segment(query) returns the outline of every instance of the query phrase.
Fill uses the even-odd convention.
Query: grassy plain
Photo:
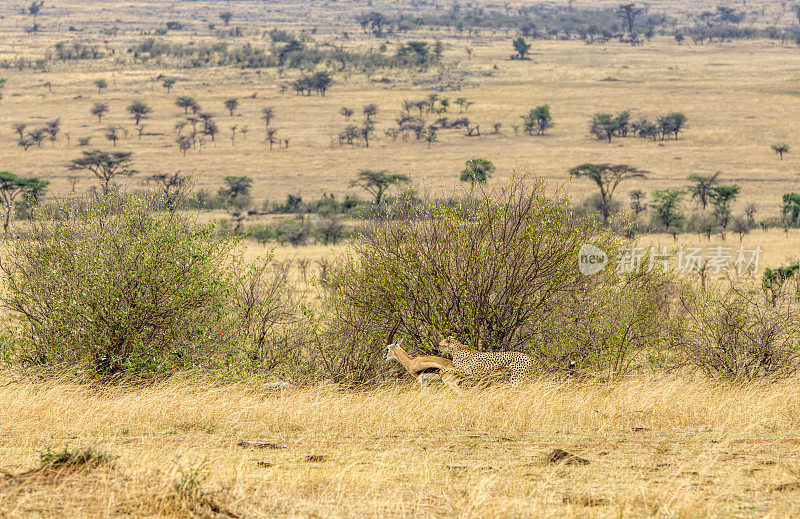
[[[0,514],[6,517],[59,516],[76,517],[138,516],[253,517],[297,516],[320,517],[794,517],[800,505],[800,422],[797,380],[765,385],[722,386],[704,381],[669,377],[644,377],[612,385],[538,380],[516,389],[502,386],[456,394],[434,387],[421,391],[407,383],[364,392],[348,392],[325,386],[271,393],[242,386],[211,387],[177,380],[145,389],[94,389],[61,382],[37,383],[5,381],[1,389],[0,466]],[[112,457],[112,461],[94,468],[24,473],[39,466],[38,450],[91,447]],[[589,461],[588,466],[546,462],[544,456],[558,447]],[[274,448],[249,448],[236,445],[242,439],[270,442]]]
[[[496,163],[500,179],[516,170],[547,178],[579,198],[595,191],[587,181],[568,181],[567,169],[583,162],[628,163],[651,171],[649,178],[621,185],[618,197],[635,188],[650,190],[684,186],[687,174],[722,171],[724,181],[740,184],[739,206],[751,201],[760,205],[759,217],[778,216],[781,194],[798,188],[799,155],[791,151],[782,162],[770,148],[771,143],[796,143],[800,137],[799,70],[796,46],[768,41],[678,45],[665,35],[637,48],[617,42],[590,45],[577,41],[534,41],[532,61],[511,61],[510,35],[502,31],[459,37],[454,32],[425,30],[395,37],[389,45],[390,53],[398,41],[441,39],[445,46],[443,68],[426,72],[376,71],[371,77],[353,73],[334,73],[334,84],[326,97],[280,93],[277,83],[295,78],[297,72],[268,69],[259,72],[228,67],[189,69],[155,63],[135,64],[128,49],[149,37],[173,43],[224,41],[231,45],[271,45],[265,30],[276,27],[294,30],[317,28],[315,41],[355,48],[377,48],[384,40],[362,34],[352,18],[363,7],[357,3],[315,10],[314,24],[291,19],[295,3],[278,10],[238,1],[224,7],[236,13],[232,25],[243,28],[244,36],[219,38],[206,24],[220,25],[218,4],[207,2],[164,4],[139,0],[115,9],[102,2],[65,2],[39,17],[43,30],[29,35],[22,29],[31,22],[9,6],[0,9],[5,21],[0,42],[0,59],[44,57],[59,40],[99,44],[109,55],[99,61],[53,62],[48,72],[6,70],[2,74],[8,81],[0,108],[0,155],[7,170],[51,179],[56,192],[69,192],[67,161],[80,155],[77,138],[92,136],[89,147],[112,148],[103,136],[105,127],[117,124],[130,132],[116,147],[133,153],[140,174],[126,182],[135,188],[148,173],[178,171],[195,175],[200,187],[215,189],[229,173],[253,177],[255,199],[279,201],[291,193],[315,198],[325,192],[359,193],[348,185],[359,168],[386,169],[411,174],[417,186],[452,193],[466,157],[486,157]],[[466,115],[480,124],[483,137],[466,137],[461,130],[440,131],[439,140],[429,148],[422,141],[394,142],[383,135],[401,111],[402,100],[425,98],[431,87],[446,83],[458,85],[461,90],[439,93],[448,98],[465,97],[476,103],[463,114],[453,105],[450,115]],[[610,144],[592,139],[587,128],[593,112],[626,110],[652,117],[673,110],[686,113],[689,127],[678,139],[655,143],[640,139],[618,139]],[[177,95],[193,95],[207,111],[214,113],[221,131],[216,140],[183,157],[175,142],[175,124],[184,112],[173,105]],[[358,124],[361,105],[377,103],[376,141],[369,148],[331,147],[331,140],[345,124],[339,107],[354,107]],[[26,152],[17,146],[11,124],[26,121],[31,127],[60,116],[64,132],[60,140]],[[544,137],[517,136],[512,128],[532,106],[550,103],[556,126]],[[274,107],[278,138],[290,138],[289,149],[267,149],[260,111],[266,106]],[[139,140],[125,107],[138,98],[155,108]],[[187,30],[156,36],[151,32],[173,18],[187,23]],[[107,102],[112,109],[101,124],[88,111],[97,101]],[[155,78],[161,75],[179,79],[169,94]],[[239,97],[240,107],[229,117],[222,101]],[[99,95],[92,83],[102,77],[111,85]],[[249,129],[232,144],[230,127]],[[78,191],[96,184],[85,174]],[[111,25],[121,29],[117,36],[100,33]],[[490,134],[494,122],[503,124],[499,135]]]
[[[180,171],[194,175],[199,188],[215,190],[227,174],[252,176],[254,199],[278,202],[291,193],[314,199],[324,193],[365,195],[349,184],[361,167],[410,173],[417,187],[452,194],[465,159],[484,156],[497,164],[499,180],[519,171],[542,177],[579,200],[596,191],[587,180],[568,180],[567,169],[583,162],[622,162],[649,170],[648,178],[622,184],[616,196],[623,201],[628,191],[683,187],[688,174],[722,171],[724,181],[742,186],[734,213],[740,214],[746,201],[758,204],[758,219],[779,215],[781,194],[800,189],[800,149],[779,160],[769,145],[784,141],[794,147],[800,136],[800,63],[796,46],[766,41],[679,45],[664,35],[638,48],[615,42],[591,45],[576,41],[534,41],[531,61],[510,61],[512,33],[484,31],[471,36],[427,29],[390,38],[389,53],[401,42],[416,39],[444,42],[444,67],[424,72],[389,70],[372,74],[334,73],[334,84],[325,97],[280,93],[279,83],[294,80],[297,71],[245,70],[232,67],[180,68],[165,62],[136,63],[127,50],[148,38],[183,44],[217,42],[270,47],[269,28],[315,31],[314,41],[363,49],[376,48],[386,40],[362,34],[352,17],[368,9],[413,13],[414,6],[393,2],[193,2],[66,0],[44,7],[38,33],[23,32],[32,19],[19,13],[26,1],[0,4],[0,61],[43,58],[61,41],[100,45],[108,55],[98,61],[50,62],[47,71],[0,69],[7,82],[0,105],[0,169],[49,179],[56,195],[70,192],[69,175],[81,175],[79,193],[97,184],[89,174],[69,171],[65,165],[86,148],[114,149],[102,134],[110,124],[129,130],[115,149],[133,152],[138,174],[124,182],[137,190],[147,174]],[[244,385],[218,385],[177,379],[146,388],[104,388],[18,379],[15,373],[0,374],[0,516],[393,517],[796,517],[800,508],[800,388],[796,379],[773,384],[725,385],[681,375],[639,376],[609,385],[538,379],[520,388],[501,386],[455,394],[439,387],[421,391],[399,372],[399,384],[354,393],[326,385],[273,392]],[[465,115],[480,123],[483,137],[466,137],[461,130],[440,131],[438,143],[392,141],[382,135],[401,111],[403,99],[422,99],[443,83],[461,88],[437,94],[475,101],[464,115],[454,104],[449,116]],[[626,110],[652,117],[668,111],[684,111],[690,124],[679,140],[656,142],[629,138],[607,143],[590,138],[587,125],[593,112]],[[221,130],[215,141],[183,156],[177,148],[175,125],[185,114],[173,103],[178,95],[194,96],[215,117]],[[326,264],[348,247],[276,247],[276,260],[293,260],[292,284],[312,301],[320,294],[314,282]],[[330,145],[344,123],[340,107],[359,109],[368,102],[378,104],[377,139],[369,148]],[[762,247],[761,266],[780,266],[800,252],[798,230],[754,230],[740,242],[746,248]],[[40,451],[93,446],[113,459],[92,469],[38,470]],[[63,129],[58,141],[25,151],[17,145],[14,123],[35,127],[60,117]],[[516,135],[513,127],[531,107],[550,103],[556,126],[543,137]],[[639,246],[740,246],[739,237],[729,232],[727,239],[658,235],[638,237]],[[290,139],[288,149],[268,150],[260,112],[273,106],[278,137]],[[140,140],[124,108],[137,98],[154,106]],[[717,2],[652,1],[651,9],[683,14],[716,7]],[[762,19],[791,24],[791,13],[775,2],[747,3]],[[550,464],[543,458],[556,447],[590,460],[588,465]],[[231,10],[242,37],[220,36],[222,9]],[[88,111],[95,102],[107,102],[112,110],[101,124]],[[249,260],[269,254],[272,248],[248,242],[243,252]],[[241,438],[271,442],[278,448],[255,449],[236,445]],[[152,33],[172,19],[188,27],[159,36]],[[168,94],[157,78],[163,75],[179,80]],[[241,102],[231,117],[222,103],[233,96]],[[250,131],[230,142],[232,125]],[[110,83],[100,94],[92,83],[101,77]],[[88,148],[77,146],[79,137],[92,137]],[[587,4],[609,6],[618,1],[593,0]],[[503,123],[499,134],[490,134],[494,122]]]

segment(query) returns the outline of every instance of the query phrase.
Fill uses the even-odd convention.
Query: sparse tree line
[[[123,50],[107,46],[88,44],[78,40],[57,42],[44,57],[35,59],[20,57],[13,61],[6,59],[0,61],[0,68],[37,69],[46,70],[52,61],[100,60],[113,55],[118,62],[128,60],[134,63],[163,65],[187,68],[198,68],[216,66],[228,66],[247,69],[276,68],[307,71],[323,65],[332,71],[342,72],[347,70],[368,73],[383,69],[404,69],[425,70],[440,64],[444,47],[440,41],[429,42],[420,40],[396,43],[393,53],[385,43],[377,49],[351,50],[340,44],[314,42],[312,35],[307,33],[297,35],[281,30],[275,29],[265,33],[273,39],[270,47],[260,47],[252,44],[234,45],[224,42],[181,44],[155,38],[147,38]]]
[[[482,136],[480,123],[465,115],[474,102],[462,96],[453,101],[438,94],[429,94],[426,98],[415,100],[404,100],[402,113],[395,120],[396,126],[386,129],[383,134],[387,139],[407,141],[412,134],[418,140],[427,142],[428,146],[437,141],[439,130],[463,130],[466,137],[478,137]],[[598,139],[610,142],[615,138],[634,137],[656,140],[678,139],[679,133],[687,128],[687,117],[681,112],[673,112],[657,116],[653,121],[643,115],[632,121],[631,112],[626,110],[613,115],[605,112],[594,113],[590,123],[590,134]],[[364,120],[360,126],[349,122],[355,113],[355,109],[345,106],[339,111],[345,118],[346,125],[336,136],[331,145],[362,145],[368,148],[375,135],[377,104],[363,106]],[[555,125],[549,104],[537,106],[520,117],[522,124],[510,125],[517,136],[521,128],[528,135],[543,135]],[[504,123],[497,121],[491,124],[492,131],[487,133],[499,135]],[[773,149],[781,155],[788,152],[788,145],[776,145]],[[459,107],[458,117],[445,116],[455,104]]]
[[[266,68],[284,68],[305,70],[327,63],[336,71],[352,70],[366,72],[381,69],[401,69],[405,68],[424,69],[437,65],[441,60],[443,49],[441,42],[411,41],[397,44],[395,52],[391,53],[385,45],[377,50],[347,50],[342,46],[315,44],[307,34],[300,38],[283,31],[269,31],[273,41],[271,47],[267,49],[248,44],[240,46],[234,46],[224,43],[186,45],[149,38],[129,48],[128,53],[135,62],[146,63],[153,61],[179,67],[194,68],[209,66],[230,66],[253,69]]]
[[[570,169],[570,175],[588,179],[597,186],[599,193],[576,208],[579,214],[599,214],[605,223],[610,224],[613,218],[625,220],[625,213],[633,216],[634,225],[627,232],[667,232],[677,239],[677,235],[684,232],[698,233],[707,237],[718,234],[724,239],[728,233],[735,233],[741,238],[755,228],[767,229],[777,227],[787,228],[800,226],[800,193],[784,193],[780,206],[781,218],[768,218],[756,220],[758,209],[754,203],[747,202],[739,215],[734,214],[734,206],[740,194],[740,186],[733,184],[722,184],[720,171],[712,175],[693,174],[688,176],[689,186],[683,189],[677,188],[652,191],[650,198],[641,188],[629,191],[627,208],[614,198],[615,191],[622,182],[646,177],[648,172],[631,166],[618,164],[595,164],[587,163]],[[687,214],[685,203],[694,202],[699,210]]]
[[[211,112],[203,110],[197,100],[190,96],[180,95],[175,99],[175,106],[183,110],[185,117],[177,121],[174,126],[176,134],[175,141],[178,148],[184,155],[189,151],[203,145],[209,140],[213,143],[222,130],[215,115]],[[24,122],[15,123],[13,127],[18,145],[27,151],[33,148],[39,148],[48,140],[54,145],[61,131],[61,119],[56,118],[39,127],[34,127]],[[151,116],[153,109],[148,103],[140,100],[133,100],[125,109],[132,122],[139,139],[145,136],[146,122]],[[263,107],[260,112],[260,117],[265,126],[264,140],[272,150],[274,146],[289,148],[290,139],[284,135],[279,137],[278,130],[270,125],[275,115],[273,107]],[[104,136],[115,148],[120,140],[130,136],[130,129],[123,126],[109,125],[102,129]],[[88,111],[100,124],[111,111],[109,104],[103,101],[95,101]],[[232,146],[236,146],[237,139],[246,140],[249,130],[247,125],[233,124],[228,127]],[[313,76],[312,85],[324,93],[332,81],[326,73],[318,73]],[[240,100],[236,98],[229,98],[220,103],[232,118],[240,105]],[[105,79],[100,78],[92,82],[99,95],[109,86]],[[158,77],[163,87],[169,92],[176,82],[176,78]],[[78,146],[89,146],[92,136],[86,136],[77,138]],[[3,79],[0,86],[6,84]],[[67,134],[68,142],[72,138]]]
[[[675,41],[680,44],[688,37],[696,44],[730,41],[736,39],[754,39],[765,38],[784,41],[796,41],[800,35],[800,27],[791,24],[778,27],[772,19],[765,24],[758,21],[758,15],[752,11],[747,13],[728,6],[719,6],[714,10],[688,15],[683,19],[668,15],[651,13],[647,4],[622,3],[617,6],[601,9],[571,5],[567,6],[539,5],[510,7],[453,5],[448,11],[416,15],[387,15],[376,12],[363,13],[356,18],[364,32],[371,32],[377,37],[403,32],[410,32],[428,27],[434,30],[444,28],[455,32],[460,36],[475,36],[482,32],[514,32],[520,37],[513,42],[516,49],[518,42],[525,43],[520,38],[572,40],[577,38],[589,44],[615,40],[637,46],[659,34],[674,36]],[[512,59],[524,59],[528,48],[512,56]],[[799,12],[793,3],[792,11],[795,16]],[[751,25],[741,25],[750,19]],[[783,8],[789,7],[785,2]]]
[[[733,208],[740,192],[738,184],[720,184],[720,172],[713,175],[692,174],[687,178],[692,184],[686,189],[668,189],[651,192],[651,201],[641,189],[630,191],[629,205],[636,222],[631,232],[668,232],[675,236],[682,232],[698,232],[710,238],[713,234],[725,235],[732,231],[741,237],[757,226],[765,229],[778,226],[786,228],[800,226],[800,193],[785,193],[780,206],[781,217],[756,221],[757,207],[751,203],[744,205],[743,215],[733,215]],[[277,213],[366,216],[384,203],[391,188],[411,183],[408,176],[387,171],[361,170],[350,185],[360,187],[374,198],[370,204],[349,196],[339,203],[333,194],[316,201],[304,202],[300,196],[290,195],[284,204],[265,203],[262,211],[254,210],[250,192],[252,179],[245,177],[225,177],[226,186],[213,196],[202,190],[191,199],[184,200],[170,194],[170,188],[181,189],[189,179],[176,175],[172,177],[155,175],[147,178],[163,188],[171,208],[228,209],[236,223],[234,232],[244,233],[243,222],[247,217],[268,212]],[[618,186],[625,181],[646,177],[649,172],[628,165],[587,163],[571,168],[570,175],[591,180],[599,189],[599,197],[591,198],[575,209],[578,213],[597,212],[607,225],[624,210],[614,196]],[[69,169],[88,171],[98,179],[101,193],[109,194],[118,179],[135,174],[131,152],[83,151],[83,156],[69,163]],[[495,172],[495,165],[486,158],[467,159],[459,178],[470,185],[471,193],[478,184],[485,184]],[[682,205],[687,194],[696,202],[700,211],[686,216]],[[46,183],[36,188],[36,196],[28,198],[38,200]],[[272,115],[269,108],[264,113],[268,130]],[[649,214],[649,221],[639,216]],[[8,216],[13,207],[7,204]],[[17,213],[28,211],[24,206]],[[28,179],[36,185],[37,179]]]
[[[686,128],[687,118],[682,112],[673,112],[658,116],[653,121],[643,115],[632,121],[630,111],[626,110],[613,115],[606,112],[594,113],[590,125],[590,133],[599,140],[606,140],[610,143],[613,138],[622,138],[632,136],[655,141],[673,138],[677,140],[680,132]]]
[[[501,9],[494,6],[464,6],[460,4],[454,4],[450,9],[436,14],[402,15],[391,17],[380,15],[385,21],[383,26],[402,28],[403,32],[429,27],[435,29],[446,28],[455,32],[460,36],[474,36],[483,31],[514,31],[522,36],[537,39],[566,39],[579,38],[591,42],[601,40],[606,41],[612,38],[625,38],[628,21],[621,9],[600,9],[578,6],[531,5],[505,6]],[[640,31],[650,33],[668,27],[670,22],[666,16],[637,11],[634,35]],[[376,19],[378,14],[371,15]]]
[[[438,140],[440,131],[462,130],[467,137],[480,137],[486,134],[501,135],[503,122],[495,121],[481,128],[481,123],[469,117],[468,113],[474,102],[465,97],[450,98],[433,93],[421,99],[407,99],[403,101],[401,113],[395,119],[395,125],[384,130],[383,137],[394,142],[398,140],[407,141],[412,135],[416,140],[426,142],[429,147]],[[658,116],[652,121],[644,115],[633,121],[629,110],[614,115],[604,112],[593,114],[589,132],[601,141],[632,136],[655,140],[676,139],[687,126],[687,117],[679,111]],[[203,110],[198,102],[192,96],[178,95],[174,105],[183,110],[185,117],[175,123],[176,145],[183,155],[208,141],[214,142],[222,130],[213,112]],[[363,120],[360,125],[350,122],[356,113],[354,108],[343,106],[339,111],[345,120],[345,125],[332,140],[332,145],[362,145],[367,148],[374,139],[379,109],[378,104],[370,103],[362,107]],[[534,107],[520,117],[520,124],[510,124],[516,136],[521,131],[529,135],[543,135],[555,125],[550,106],[546,104]],[[26,150],[41,146],[47,137],[54,143],[60,130],[60,120],[56,119],[39,128],[29,128],[26,123],[17,123],[14,128],[18,136],[18,144]],[[294,85],[298,95],[310,95],[313,90],[323,96],[334,80],[325,72],[318,72],[298,78]],[[125,108],[133,122],[136,133],[140,139],[145,135],[145,123],[152,113],[152,107],[144,101],[135,100]],[[275,113],[271,107],[263,107],[261,117],[265,124],[265,139],[271,150],[276,145],[289,148],[289,138],[278,135],[278,130],[270,125]],[[128,129],[113,125],[105,127],[104,137],[115,146],[120,139],[129,135]],[[108,102],[96,101],[88,111],[101,123],[111,110]],[[229,126],[231,144],[235,145],[238,137],[245,141],[249,130],[246,125],[233,124]],[[232,118],[240,105],[240,98],[227,98],[222,104]],[[160,75],[158,79],[169,94],[177,79]],[[99,95],[108,87],[108,82],[101,78],[93,81]],[[772,147],[781,157],[790,150],[787,144],[777,144]],[[80,137],[77,142],[82,146],[88,145],[92,137]]]

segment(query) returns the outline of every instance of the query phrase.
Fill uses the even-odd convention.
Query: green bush
[[[212,227],[199,225],[190,216],[167,212],[154,212],[150,198],[141,196],[112,196],[92,203],[72,202],[61,205],[57,214],[35,218],[26,237],[7,244],[1,262],[4,284],[0,300],[12,312],[18,325],[13,356],[30,364],[68,366],[98,377],[133,375],[138,376],[213,363],[215,355],[225,353],[237,335],[229,310],[236,297],[238,264],[232,254],[235,242],[215,235]]]
[[[613,261],[622,242],[593,218],[577,218],[565,200],[545,196],[543,184],[526,185],[519,179],[478,199],[422,202],[386,212],[392,217],[365,222],[351,260],[334,268],[331,278],[332,288],[326,298],[328,341],[347,351],[358,349],[362,372],[372,374],[367,367],[377,359],[388,331],[398,322],[410,346],[429,351],[442,335],[453,335],[480,350],[525,350],[543,360],[545,367],[572,360],[593,363],[593,367],[621,372],[631,364],[631,357],[655,341],[660,329],[655,327],[659,292],[631,307],[621,303],[619,290],[628,290],[630,300],[661,286],[652,275],[618,276],[612,264],[600,274],[585,277],[577,267],[578,251],[583,244],[593,244],[604,250]],[[581,325],[586,345],[575,346],[575,337]],[[581,316],[579,325],[568,324]],[[566,328],[557,339],[553,333]]]

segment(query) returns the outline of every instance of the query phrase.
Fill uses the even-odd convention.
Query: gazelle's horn
[[[401,323],[398,321],[391,330],[388,337],[387,341],[387,345],[389,344],[393,344],[394,338],[398,329],[399,329]]]

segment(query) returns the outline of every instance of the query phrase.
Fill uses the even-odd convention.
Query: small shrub
[[[260,370],[273,370],[297,364],[300,360],[299,338],[296,333],[298,321],[297,308],[299,304],[297,294],[292,291],[287,279],[291,266],[291,261],[276,263],[268,258],[243,268],[243,272],[237,275],[237,295],[234,307],[239,342],[243,355],[250,365]]]
[[[57,469],[64,468],[78,469],[85,468],[87,469],[108,463],[112,459],[109,455],[101,451],[96,450],[92,447],[72,450],[66,447],[62,450],[54,451],[48,449],[40,453],[40,458],[41,468]]]
[[[759,292],[748,293],[732,288],[723,293],[710,292],[700,295],[692,292],[682,297],[684,319],[689,321],[684,331],[675,338],[688,363],[698,368],[708,375],[734,381],[787,377],[797,372],[800,367],[800,331],[797,327],[795,318],[797,309],[787,302],[772,307]]]

